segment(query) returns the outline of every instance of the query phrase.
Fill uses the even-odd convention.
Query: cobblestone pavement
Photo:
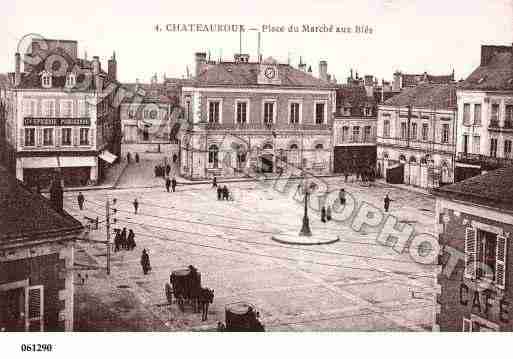
[[[273,233],[300,229],[303,206],[271,188],[253,182],[228,185],[234,195],[235,201],[217,201],[215,191],[208,185],[179,185],[177,193],[166,193],[163,188],[149,188],[91,191],[87,193],[85,209],[79,212],[74,193],[66,193],[65,204],[68,211],[81,219],[85,216],[105,218],[105,199],[117,198],[117,226],[132,228],[136,235],[137,249],[113,253],[111,275],[107,276],[104,270],[91,270],[88,281],[83,285],[77,285],[77,310],[83,330],[210,330],[220,321],[224,321],[224,309],[226,304],[245,300],[255,305],[268,331],[332,330],[399,331],[415,331],[430,330],[433,317],[434,266],[416,264],[407,253],[401,254],[376,242],[374,232],[370,230],[355,232],[346,225],[332,221],[326,224],[321,222],[317,213],[310,213],[311,231],[321,230],[341,238],[340,242],[318,246],[298,246],[278,244],[270,239]],[[391,213],[420,232],[432,233],[434,229],[434,201],[432,197],[379,184],[370,188],[354,183],[343,184],[337,177],[326,180],[336,188],[343,187],[359,201],[366,201],[381,209],[385,193],[392,198]],[[202,285],[216,290],[206,323],[189,307],[182,313],[175,304],[167,306],[164,287],[172,270],[185,267],[192,263],[201,272]],[[81,243],[81,256],[105,267],[105,244]],[[143,276],[139,262],[142,248],[148,248],[153,272]],[[91,239],[105,240],[105,226],[101,223],[99,231],[91,231]],[[103,310],[109,319],[95,325],[95,315]],[[140,203],[139,213],[135,216],[131,202],[136,197]]]

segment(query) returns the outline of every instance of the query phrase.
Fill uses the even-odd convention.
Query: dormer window
[[[75,86],[76,84],[76,75],[73,73],[68,73],[66,77],[66,87],[70,88]]]
[[[42,85],[43,88],[51,88],[52,86],[52,78],[51,73],[47,72],[43,72],[41,77]]]

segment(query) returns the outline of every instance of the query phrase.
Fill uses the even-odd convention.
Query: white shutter
[[[88,132],[89,132],[89,144],[90,146],[94,146],[94,131],[91,127]]]
[[[44,331],[44,294],[43,285],[38,286],[31,286],[25,288],[25,331]]]
[[[506,268],[507,246],[507,238],[498,234],[497,239],[496,252],[496,256],[495,281],[498,288],[505,289],[506,273]]]
[[[472,332],[472,320],[465,318],[463,318],[462,331],[463,332]]]
[[[25,142],[25,128],[21,128],[20,131],[19,138],[19,142],[20,146],[24,146],[26,145]]]
[[[54,145],[57,147],[61,146],[62,140],[62,128],[58,127],[59,128],[55,128],[54,131],[55,138],[54,139]]]
[[[477,253],[477,230],[471,227],[467,227],[465,230],[465,277],[472,278],[476,277],[477,259],[476,257]]]
[[[75,146],[79,145],[79,128],[77,127],[73,127],[72,130],[72,144]]]
[[[43,138],[42,139],[43,135],[42,132],[42,128],[38,127],[35,130],[35,138],[36,144],[39,148],[42,144]]]

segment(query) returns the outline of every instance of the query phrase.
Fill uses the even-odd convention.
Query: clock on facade
[[[272,67],[267,67],[264,72],[265,77],[267,77],[269,79],[274,79],[276,75],[276,70]]]

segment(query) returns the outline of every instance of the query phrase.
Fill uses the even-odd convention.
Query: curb
[[[336,236],[338,237],[336,239],[319,242],[300,242],[283,240],[279,239],[274,236],[270,238],[274,241],[282,244],[295,245],[309,246],[316,245],[326,245],[335,243],[339,241],[340,241],[340,237]]]

